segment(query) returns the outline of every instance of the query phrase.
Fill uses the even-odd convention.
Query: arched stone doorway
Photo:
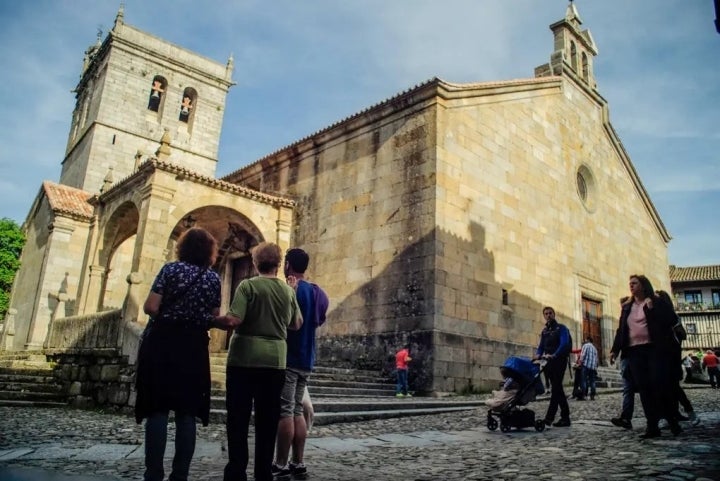
[[[219,206],[206,206],[189,212],[183,217],[173,230],[167,246],[168,260],[174,259],[176,242],[180,235],[190,227],[201,227],[207,230],[217,239],[219,249],[218,258],[213,268],[220,276],[222,284],[221,312],[226,312],[229,307],[233,294],[237,286],[242,280],[255,275],[249,251],[256,245],[264,240],[262,233],[254,223],[246,216],[230,208]],[[213,328],[210,332],[210,352],[222,352],[226,350],[231,332],[227,332]]]
[[[134,203],[128,201],[120,205],[111,215],[103,231],[103,237],[99,257],[100,265],[104,270],[102,278],[102,288],[97,310],[101,311],[114,308],[120,308],[127,294],[127,276],[132,272],[132,264],[135,247],[135,243],[139,220],[139,212]]]

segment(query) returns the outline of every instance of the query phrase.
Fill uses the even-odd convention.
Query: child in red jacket
[[[401,350],[397,352],[395,357],[396,361],[397,380],[396,391],[396,397],[412,397],[408,390],[408,364],[412,359],[410,356],[410,345],[406,344]]]

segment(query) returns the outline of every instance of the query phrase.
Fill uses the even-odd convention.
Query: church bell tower
[[[540,77],[565,75],[594,90],[598,89],[593,72],[593,59],[599,53],[589,29],[581,30],[582,21],[574,2],[571,0],[567,8],[564,18],[550,25],[552,31],[554,35],[554,51],[551,55],[550,62],[535,69],[535,76]]]
[[[113,180],[118,181],[133,173],[140,161],[154,153],[161,138],[169,136],[174,152],[168,160],[203,175],[215,176],[220,136],[228,90],[232,85],[233,59],[229,58],[226,64],[221,64],[125,24],[123,7],[120,7],[112,28],[101,43],[99,34],[97,43],[86,51],[79,83],[75,89],[76,101],[59,183],[95,193]]]

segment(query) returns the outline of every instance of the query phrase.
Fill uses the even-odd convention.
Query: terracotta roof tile
[[[55,183],[48,181],[43,181],[43,187],[51,208],[55,212],[77,216],[83,218],[92,218],[94,207],[87,201],[94,194],[72,187]]]
[[[669,265],[669,272],[671,282],[706,281],[720,280],[720,265],[680,267]]]

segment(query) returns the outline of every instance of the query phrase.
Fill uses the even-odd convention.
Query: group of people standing
[[[688,419],[695,424],[699,421],[679,382],[683,379],[681,359],[681,340],[678,336],[679,318],[675,312],[671,298],[665,291],[655,291],[648,278],[643,275],[631,275],[629,279],[630,296],[622,299],[619,323],[611,350],[610,363],[619,357],[624,384],[622,414],[610,420],[616,426],[631,429],[635,392],[639,393],[648,426],[640,438],[654,438],[661,436],[660,423],[661,419],[675,436],[681,432],[679,421]],[[598,363],[598,354],[591,337],[587,336],[581,350],[571,351],[571,338],[568,328],[557,321],[553,307],[545,307],[542,312],[546,321],[534,359],[544,358],[547,362],[544,369],[551,388],[550,402],[544,421],[548,425],[566,427],[571,425],[569,406],[563,387],[563,379],[570,353],[578,353],[577,387],[572,394],[577,399],[584,399],[589,393],[591,401],[596,395],[595,383]],[[680,404],[688,416],[681,415],[679,409]],[[554,422],[558,409],[560,410],[560,420]]]
[[[659,424],[663,418],[674,436],[681,432],[679,406],[681,402],[692,421],[697,419],[690,403],[680,385],[683,375],[681,360],[681,340],[677,336],[675,329],[679,322],[670,297],[665,291],[655,291],[649,279],[643,275],[632,275],[629,279],[630,296],[621,300],[621,315],[611,351],[610,362],[620,357],[624,381],[623,412],[620,417],[611,419],[613,424],[628,429],[632,428],[631,422],[634,393],[639,393],[647,424],[646,429],[641,438],[655,438],[661,435]]]
[[[164,265],[156,277],[143,309],[150,317],[140,345],[136,378],[137,396],[135,411],[138,424],[145,418],[145,481],[162,481],[164,477],[163,459],[166,445],[169,411],[174,412],[176,430],[175,451],[169,481],[186,481],[194,452],[196,433],[195,417],[207,426],[210,406],[209,328],[233,329],[228,351],[226,386],[228,461],[224,471],[224,481],[247,481],[249,422],[254,409],[255,433],[254,479],[258,481],[305,479],[308,472],[303,460],[307,426],[303,411],[303,398],[307,398],[307,382],[315,361],[315,331],[324,323],[329,301],[322,288],[304,279],[310,256],[302,249],[294,248],[285,253],[283,271],[285,279],[277,278],[284,258],[278,245],[266,241],[252,249],[252,261],[258,275],[240,282],[233,296],[229,311],[220,316],[220,278],[211,268],[217,259],[217,241],[203,228],[191,228],[179,238],[176,249],[178,260]]]

